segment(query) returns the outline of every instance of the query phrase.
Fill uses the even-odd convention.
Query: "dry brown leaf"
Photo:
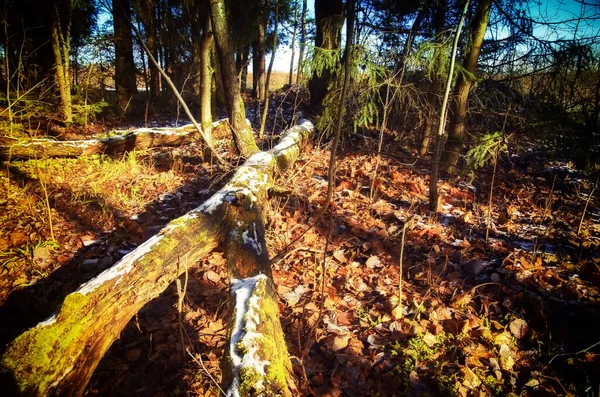
[[[477,375],[469,368],[468,367],[464,367],[463,366],[462,371],[464,378],[463,385],[468,388],[471,389],[475,389],[481,385],[481,381]]]
[[[220,277],[216,272],[209,270],[204,273],[203,278],[214,283],[218,283],[220,281]]]
[[[437,343],[437,339],[436,336],[428,332],[423,336],[423,341],[427,346],[432,347]]]
[[[521,319],[516,319],[511,322],[509,327],[512,334],[518,339],[520,339],[524,337],[527,332],[528,328],[527,322]]]

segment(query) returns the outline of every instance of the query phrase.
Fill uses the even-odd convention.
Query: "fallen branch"
[[[135,130],[123,135],[100,139],[62,141],[49,139],[22,139],[7,137],[0,137],[0,159],[23,159],[36,158],[89,156],[95,154],[104,154],[113,155],[120,154],[134,150],[142,150],[157,147],[170,147],[184,145],[198,139],[196,128],[192,124],[177,128],[143,128]],[[213,123],[213,129],[221,125],[228,125],[226,118]]]
[[[173,281],[224,240],[227,245],[227,258],[231,276],[236,278],[267,277],[267,281],[258,282],[251,292],[266,310],[259,316],[260,326],[269,329],[270,334],[265,333],[260,346],[276,342],[276,352],[279,362],[289,361],[285,345],[281,341],[281,328],[277,314],[276,296],[273,288],[261,214],[276,172],[285,169],[295,161],[303,143],[312,135],[314,127],[308,120],[288,130],[276,147],[269,151],[254,154],[237,170],[231,181],[199,207],[172,221],[159,232],[107,270],[66,297],[60,310],[53,316],[17,337],[9,346],[0,360],[3,375],[11,377],[14,385],[22,395],[35,396],[59,395],[64,396],[81,396],[99,361],[129,321],[145,304],[159,295]],[[266,370],[264,379],[254,376],[251,380],[245,376],[250,374],[244,363],[253,362],[244,358],[248,352],[232,351],[228,355],[236,354],[242,357],[236,376],[230,377],[232,385],[237,378],[237,384],[277,388],[279,394],[290,395],[287,383],[281,383],[280,370],[277,376],[269,378],[270,371]],[[236,315],[246,319],[245,306],[236,306]],[[241,322],[246,337],[250,331],[247,323]],[[267,357],[265,366],[274,365],[276,360]],[[278,368],[289,368],[289,364],[281,364]]]

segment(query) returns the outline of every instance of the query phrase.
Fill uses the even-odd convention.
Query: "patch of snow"
[[[234,381],[227,392],[227,396],[239,397],[239,376],[241,368],[252,368],[262,375],[265,375],[265,367],[270,363],[259,359],[258,350],[256,343],[261,334],[256,332],[258,326],[260,322],[259,313],[259,297],[252,294],[257,282],[262,279],[267,279],[265,275],[260,274],[256,276],[240,280],[234,279],[231,280],[231,295],[235,297],[235,301],[236,315],[229,345],[229,352],[232,360]],[[237,347],[240,343],[246,352],[243,356],[239,355]],[[262,386],[257,383],[257,387]]]
[[[444,226],[449,226],[452,220],[456,218],[457,217],[451,214],[442,214],[444,213],[440,214],[440,224]]]
[[[253,155],[249,158],[248,158],[244,164],[244,166],[265,166],[269,164],[270,163],[273,156],[271,153],[262,151],[264,152],[259,152]]]
[[[142,244],[136,249],[125,256],[118,262],[115,265],[103,272],[95,278],[84,284],[75,292],[85,295],[93,291],[105,283],[118,277],[121,277],[131,271],[135,262],[150,251],[154,245],[161,241],[164,236],[162,235],[155,235]]]
[[[222,204],[228,192],[225,190],[219,190],[197,208],[197,211],[210,214],[212,215],[217,208]]]
[[[301,131],[298,129],[290,129],[288,132],[273,149],[273,153],[276,155],[290,148],[295,146],[300,141],[301,137]]]
[[[244,244],[250,245],[258,255],[262,255],[262,248],[260,243],[257,239],[256,237],[257,235],[256,226],[253,222],[252,226],[254,230],[252,236],[250,235],[250,231],[246,230],[242,233],[242,237]]]
[[[54,314],[45,320],[39,323],[38,323],[37,327],[41,327],[48,326],[56,322],[57,318],[57,314],[56,313]]]
[[[522,250],[529,251],[533,248],[533,243],[528,241],[523,241],[515,240],[514,243],[517,247],[517,248]]]
[[[83,241],[83,245],[86,247],[90,246],[98,242],[100,240],[85,240],[87,241]]]

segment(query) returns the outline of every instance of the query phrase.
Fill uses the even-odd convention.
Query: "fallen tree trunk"
[[[20,159],[62,157],[76,157],[97,154],[105,154],[112,155],[119,154],[134,150],[142,150],[150,148],[180,146],[191,142],[199,138],[196,128],[192,124],[176,128],[143,128],[132,131],[124,135],[100,139],[62,141],[47,139],[20,139],[8,137],[0,137],[0,159]],[[213,129],[221,125],[228,126],[227,120],[221,120],[213,123]]]
[[[249,385],[257,391],[260,387],[285,388],[279,394],[290,395],[287,384],[280,381],[290,368],[277,313],[277,301],[273,286],[260,215],[276,172],[284,169],[293,163],[299,154],[302,143],[311,136],[314,128],[310,122],[305,122],[288,130],[277,146],[268,152],[259,152],[250,157],[236,172],[231,181],[199,207],[172,221],[156,235],[127,255],[116,264],[66,297],[62,307],[55,315],[19,336],[10,344],[0,360],[4,377],[10,377],[19,394],[41,396],[53,395],[70,396],[81,395],[99,361],[132,317],[141,307],[161,293],[176,278],[225,239],[228,247],[227,257],[231,276],[237,278],[267,277],[267,281],[255,282],[251,292],[254,302],[261,302],[266,309],[257,315],[252,315],[253,323],[237,322],[242,331],[233,333],[248,338],[263,329],[270,331],[256,341],[257,347],[271,345],[277,357],[263,357],[263,368],[271,368],[275,371],[247,371],[253,360],[244,358],[248,352],[240,352],[236,342],[228,356],[242,357],[240,361],[230,360],[234,365],[231,369],[236,376],[226,377],[230,383],[238,385]],[[248,304],[236,305],[236,317],[249,318],[245,313]]]

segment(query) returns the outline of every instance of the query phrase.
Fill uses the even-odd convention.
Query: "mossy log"
[[[74,157],[98,154],[116,155],[135,150],[142,150],[157,147],[168,147],[179,146],[190,143],[195,139],[201,139],[193,125],[188,125],[178,128],[143,128],[132,131],[126,134],[100,139],[78,140],[22,139],[7,137],[0,137],[0,159],[19,159],[65,157]]]
[[[269,334],[265,333],[265,344],[273,337],[276,342],[278,359],[266,358],[274,366],[268,382],[242,380],[240,384],[273,385],[273,389],[286,386],[271,379],[281,379],[281,368],[289,369],[289,363],[282,366],[276,363],[289,361],[277,315],[277,302],[272,283],[260,215],[268,196],[268,191],[277,172],[286,168],[295,161],[304,142],[312,135],[314,127],[308,120],[288,130],[276,147],[269,151],[254,154],[237,170],[231,181],[199,207],[172,221],[156,235],[152,237],[113,266],[66,297],[61,308],[55,315],[19,336],[10,344],[0,360],[2,377],[11,381],[18,394],[32,396],[81,396],[97,364],[124,327],[140,308],[157,296],[182,273],[224,240],[229,248],[227,254],[231,275],[268,277],[269,283],[257,283],[256,294],[267,309],[258,317]],[[240,256],[250,259],[255,258],[252,265],[240,266],[244,261]]]

